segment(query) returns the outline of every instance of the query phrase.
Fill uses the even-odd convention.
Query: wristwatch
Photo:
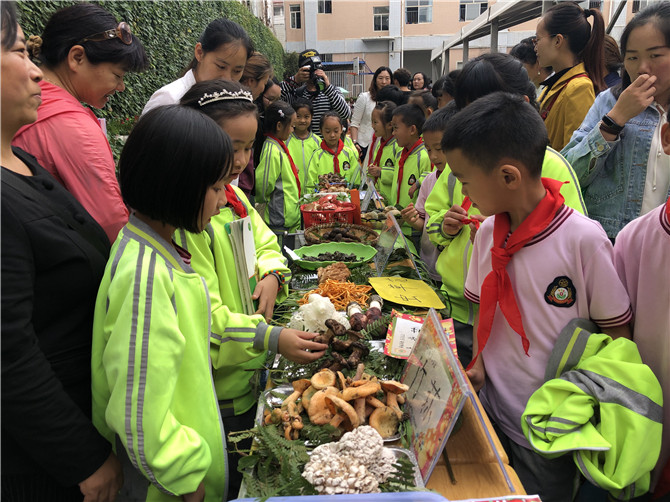
[[[624,126],[619,125],[606,114],[601,119],[600,129],[605,132],[618,136],[624,128]]]

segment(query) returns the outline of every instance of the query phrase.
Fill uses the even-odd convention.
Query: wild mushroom
[[[386,405],[396,411],[399,419],[403,418],[402,417],[402,412],[399,407],[397,399],[398,395],[406,392],[409,390],[409,386],[396,381],[381,381],[381,387],[386,393]]]
[[[330,365],[329,369],[334,372],[344,368],[347,368],[348,366],[347,360],[338,352],[332,352],[331,357],[334,362]]]
[[[365,328],[367,322],[365,314],[362,313],[362,309],[359,303],[354,301],[349,303],[346,309],[349,320],[352,330],[356,331],[360,331]]]
[[[301,397],[306,389],[311,385],[311,381],[308,379],[302,379],[291,382],[294,390],[282,403],[282,408],[287,408],[289,403],[293,402],[294,403]]]
[[[325,400],[327,395],[336,395],[339,391],[334,387],[327,387],[327,388],[320,390],[313,395],[309,403],[308,414],[310,421],[314,424],[319,425],[323,425],[329,422],[333,418],[334,414],[330,410]]]
[[[374,410],[369,418],[369,424],[384,438],[390,437],[397,433],[398,430],[399,418],[394,410],[387,406],[383,406]]]
[[[350,368],[356,367],[361,361],[361,359],[368,355],[369,349],[366,345],[359,341],[355,341],[351,345],[353,349],[351,356],[347,359],[347,363]]]
[[[347,402],[333,395],[327,395],[323,398],[330,412],[334,415],[338,414],[339,412],[343,412],[349,419],[353,428],[358,427],[359,423],[357,414],[353,407]]]
[[[312,397],[318,390],[313,387],[311,385],[303,392],[301,400],[303,407],[306,411],[309,407],[309,404]]]
[[[361,398],[376,394],[380,390],[380,386],[377,382],[367,381],[365,384],[357,386],[352,386],[347,388],[342,391],[342,398],[346,401],[350,401]]]
[[[329,386],[334,386],[336,382],[336,374],[331,370],[326,368],[321,370],[313,375],[310,380],[311,386],[318,390],[324,389]]]

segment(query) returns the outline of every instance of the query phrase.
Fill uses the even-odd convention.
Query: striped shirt
[[[345,121],[349,119],[351,115],[351,111],[347,103],[339,90],[330,84],[323,92],[316,94],[307,90],[306,86],[299,86],[293,79],[281,81],[281,99],[292,105],[298,98],[303,98],[312,102],[313,112],[311,130],[320,137],[320,121],[322,116],[327,112],[331,110],[335,111]]]

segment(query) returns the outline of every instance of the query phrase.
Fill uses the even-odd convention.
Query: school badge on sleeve
[[[409,177],[408,181],[408,185],[412,186],[413,185],[417,182],[416,178],[414,174],[413,174]]]
[[[344,171],[348,171],[350,168],[350,163],[346,161],[343,164],[343,169]]]
[[[576,291],[571,279],[565,276],[560,276],[555,278],[547,288],[544,297],[545,301],[549,304],[558,307],[570,307],[576,302]]]
[[[390,158],[388,158],[385,163],[385,167],[394,167],[394,164],[392,159]]]

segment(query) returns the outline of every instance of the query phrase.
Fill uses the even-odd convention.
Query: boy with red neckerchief
[[[542,120],[535,109],[520,96],[497,92],[476,100],[452,118],[441,143],[454,176],[461,182],[463,192],[484,215],[496,215],[485,220],[476,233],[470,266],[465,284],[465,297],[479,305],[479,313],[475,320],[474,358],[467,373],[475,389],[481,389],[480,399],[495,425],[512,464],[528,493],[539,494],[543,501],[571,500],[576,488],[576,467],[570,455],[548,460],[532,450],[521,429],[521,416],[530,397],[543,383],[548,359],[561,330],[574,318],[588,318],[613,338],[621,336],[630,337],[629,325],[632,315],[629,298],[614,268],[611,243],[600,225],[566,206],[560,191],[562,182],[540,177],[548,139]]]

